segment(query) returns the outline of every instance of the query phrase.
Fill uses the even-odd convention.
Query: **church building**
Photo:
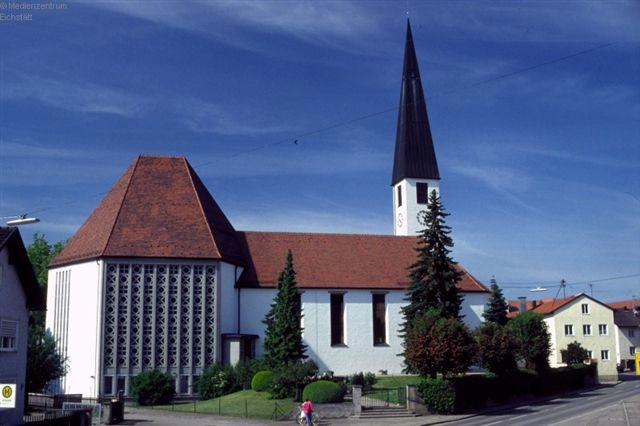
[[[394,235],[369,235],[247,231],[236,230],[185,157],[137,157],[49,266],[47,324],[58,340],[60,348],[69,361],[69,370],[53,390],[93,397],[115,395],[120,389],[128,395],[131,378],[148,369],[158,369],[175,375],[178,395],[195,394],[197,379],[207,367],[217,362],[230,363],[263,355],[264,319],[275,296],[278,275],[284,267],[287,252],[291,249],[303,313],[303,339],[309,356],[321,370],[344,376],[358,372],[399,374],[403,371],[402,342],[398,334],[409,279],[407,268],[416,261],[417,233],[422,229],[416,215],[427,208],[428,192],[439,189],[439,174],[410,26],[408,22],[392,183]],[[463,296],[463,319],[472,329],[480,324],[490,291],[458,264],[463,279],[456,285]]]

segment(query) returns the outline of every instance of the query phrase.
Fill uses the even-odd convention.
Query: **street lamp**
[[[14,218],[14,219],[7,221],[6,224],[10,226],[16,226],[21,225],[34,224],[40,222],[39,218],[33,217],[29,217],[25,214],[22,215],[5,217],[4,219],[9,218]]]

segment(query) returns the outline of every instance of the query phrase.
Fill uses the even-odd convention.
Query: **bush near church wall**
[[[251,389],[257,392],[261,392],[265,391],[270,390],[273,384],[274,373],[268,370],[264,370],[256,373],[253,378],[251,382]]]
[[[340,384],[329,380],[318,380],[307,385],[303,390],[303,394],[302,395],[304,401],[308,399],[315,403],[336,403],[343,402],[346,391],[346,388]]]

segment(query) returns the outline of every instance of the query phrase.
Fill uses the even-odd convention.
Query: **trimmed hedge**
[[[346,390],[344,386],[334,382],[326,380],[318,380],[307,385],[303,390],[303,401],[308,399],[315,403],[338,403],[343,401]]]
[[[256,373],[253,378],[251,382],[251,389],[257,392],[261,392],[270,390],[273,385],[273,381],[274,375],[272,371],[267,370],[263,370]]]

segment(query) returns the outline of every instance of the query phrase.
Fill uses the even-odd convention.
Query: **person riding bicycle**
[[[308,426],[312,424],[312,421],[313,403],[307,398],[301,405],[301,409],[303,413],[305,418],[305,422]]]

